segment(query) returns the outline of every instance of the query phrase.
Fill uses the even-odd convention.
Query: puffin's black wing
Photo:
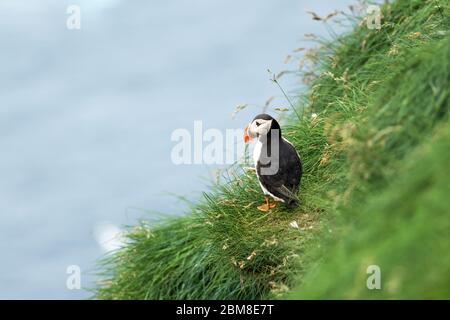
[[[261,170],[264,166],[259,163],[257,165],[257,171],[260,182],[270,193],[279,198],[283,199],[286,203],[297,200],[297,192],[299,188],[302,174],[302,164],[299,156],[294,147],[289,143],[283,140],[280,141],[279,164],[279,169],[276,174],[268,175],[263,174]]]

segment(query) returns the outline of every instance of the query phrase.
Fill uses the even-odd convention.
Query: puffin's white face
[[[251,139],[267,135],[272,125],[272,120],[256,119],[246,127],[244,131],[244,140],[246,144]]]

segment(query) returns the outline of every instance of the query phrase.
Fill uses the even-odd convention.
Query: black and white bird
[[[289,141],[282,137],[281,129],[279,123],[268,114],[261,114],[256,116],[250,124],[244,129],[244,140],[246,144],[253,138],[257,139],[253,152],[253,156],[256,172],[258,178],[265,197],[265,203],[257,207],[262,211],[268,211],[276,206],[276,201],[283,202],[290,208],[298,206],[298,200],[297,193],[299,189],[302,175],[302,163],[300,157],[295,148]],[[272,203],[271,198],[274,200]]]

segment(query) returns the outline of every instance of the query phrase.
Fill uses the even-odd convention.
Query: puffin
[[[259,114],[245,127],[243,139],[246,144],[253,139],[257,138],[253,153],[253,157],[256,174],[265,197],[264,203],[257,207],[260,211],[266,212],[275,207],[277,202],[281,202],[285,204],[287,208],[293,208],[299,205],[297,194],[299,190],[302,174],[302,161],[296,149],[289,141],[282,136],[281,128],[278,122],[274,118],[267,114]]]

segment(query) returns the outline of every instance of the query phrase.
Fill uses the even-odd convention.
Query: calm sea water
[[[233,120],[230,115],[238,103],[263,105],[268,97],[281,94],[268,79],[267,68],[277,71],[285,70],[284,57],[293,49],[305,45],[301,40],[304,33],[326,34],[324,25],[312,20],[304,11],[311,10],[323,15],[335,9],[344,9],[351,1],[279,1],[187,1],[53,0],[0,0],[0,220],[0,298],[76,299],[90,296],[85,290],[68,290],[66,268],[70,265],[81,266],[83,286],[92,286],[94,262],[105,252],[100,242],[122,225],[133,224],[140,218],[153,218],[158,211],[168,215],[182,215],[187,206],[172,195],[181,195],[191,200],[197,199],[212,168],[206,165],[176,166],[171,161],[171,133],[179,127],[192,131],[194,120],[202,120],[205,128],[241,128],[261,109],[251,106]],[[71,31],[66,28],[66,8],[70,3],[81,6],[81,30]],[[294,89],[296,79],[285,80],[286,89]],[[279,96],[274,103],[286,107],[286,101]]]

